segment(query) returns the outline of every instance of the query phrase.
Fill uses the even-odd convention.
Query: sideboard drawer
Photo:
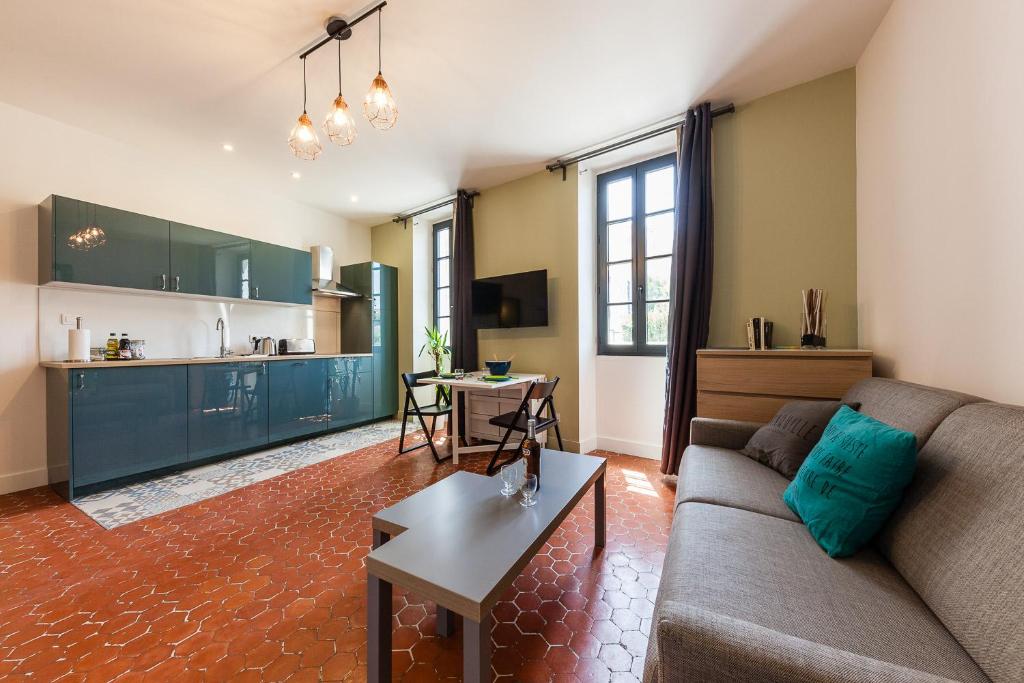
[[[784,350],[760,351],[708,349],[697,351],[697,416],[760,422],[768,422],[782,405],[793,400],[834,400],[842,397],[852,385],[872,375],[872,353],[864,350]]]

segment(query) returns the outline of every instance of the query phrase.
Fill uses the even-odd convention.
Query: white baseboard
[[[618,439],[608,437],[598,436],[596,440],[596,449],[605,450],[620,453],[651,459],[660,460],[662,447],[661,443],[649,443]]]
[[[2,475],[0,475],[0,495],[15,492],[46,485],[48,482],[48,474],[46,468],[38,468],[38,469]]]
[[[579,453],[587,453],[594,450],[598,449],[598,441],[597,437],[588,437],[581,440],[579,445],[580,449]]]

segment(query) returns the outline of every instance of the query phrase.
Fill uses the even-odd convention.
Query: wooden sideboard
[[[705,349],[697,351],[697,416],[741,420],[767,423],[784,403],[795,400],[834,400],[840,398],[855,383],[872,375],[872,352],[868,350],[780,350],[752,351],[744,349]]]

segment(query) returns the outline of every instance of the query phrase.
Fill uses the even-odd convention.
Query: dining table
[[[459,405],[466,405],[465,396],[469,391],[476,395],[487,392],[494,392],[494,396],[498,396],[503,390],[518,388],[522,397],[533,382],[546,381],[546,376],[542,374],[522,373],[510,373],[507,380],[499,381],[486,380],[487,371],[466,372],[462,378],[443,374],[435,377],[420,379],[421,384],[433,384],[447,387],[451,390],[452,410],[452,432],[451,447],[453,464],[458,465],[460,454],[488,452],[493,453],[499,444],[460,445],[460,426]],[[519,445],[517,440],[511,440],[505,445],[505,450],[515,450]],[[545,440],[544,435],[540,434],[538,439],[542,444]]]

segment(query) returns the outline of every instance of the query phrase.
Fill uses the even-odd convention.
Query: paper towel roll
[[[90,330],[86,329],[70,329],[68,332],[68,359],[74,361],[86,361],[90,360]]]

